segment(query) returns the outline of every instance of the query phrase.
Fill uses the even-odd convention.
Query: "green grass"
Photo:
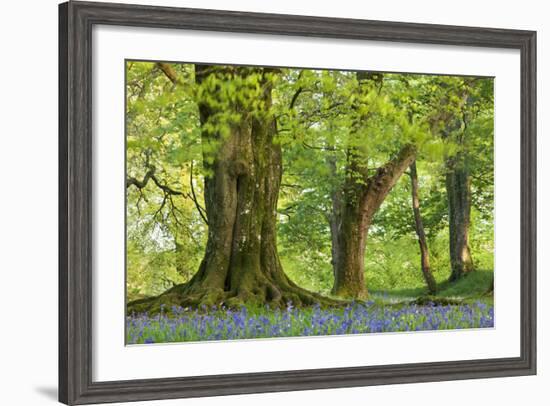
[[[489,270],[476,270],[467,274],[457,281],[451,283],[446,280],[442,282],[438,283],[438,290],[434,298],[442,298],[455,300],[466,303],[471,303],[477,301],[481,301],[485,303],[493,303],[493,295],[488,293],[493,280],[493,271]],[[410,300],[421,297],[427,296],[428,293],[425,287],[418,287],[414,288],[384,289],[371,289],[370,292],[373,300],[379,302],[398,302]]]
[[[400,253],[391,267],[383,267],[372,258],[366,264],[365,279],[370,296],[369,299],[381,304],[408,302],[428,296],[428,292],[417,261],[416,252],[410,253],[399,245],[403,241],[398,241],[392,244],[392,251]],[[477,269],[452,283],[448,282],[450,272],[448,261],[441,261],[434,255],[434,266],[433,273],[438,285],[438,291],[434,298],[454,300],[458,302],[471,303],[477,301],[492,303],[492,295],[487,293],[490,288],[493,278],[493,271],[489,269]],[[321,260],[312,262],[306,255],[291,255],[281,255],[281,262],[286,274],[296,283],[306,289],[330,296],[333,282],[332,268],[330,263]]]

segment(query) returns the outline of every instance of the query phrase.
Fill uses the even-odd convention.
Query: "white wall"
[[[57,0],[27,0],[16,2],[6,2],[2,5],[0,83],[0,195],[0,371],[2,375],[1,404],[42,406],[56,403],[57,363]],[[457,0],[453,2],[393,0],[379,2],[351,0],[326,1],[316,0],[225,0],[135,1],[129,2],[164,5],[386,20],[538,30],[538,96],[539,262],[538,292],[539,375],[534,377],[481,380],[242,396],[151,402],[146,405],[235,405],[324,404],[392,404],[423,405],[442,402],[447,406],[468,404],[543,404],[550,384],[550,356],[544,341],[548,341],[550,295],[544,294],[550,286],[547,268],[550,264],[549,243],[549,215],[541,209],[550,204],[548,183],[543,180],[550,175],[550,161],[543,162],[543,152],[548,156],[550,141],[544,134],[548,131],[550,120],[544,113],[549,110],[550,96],[547,73],[550,69],[550,22],[544,1],[524,0],[520,2]]]

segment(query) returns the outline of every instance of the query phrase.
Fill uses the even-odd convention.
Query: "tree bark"
[[[469,234],[471,203],[471,179],[468,167],[468,154],[467,150],[463,150],[447,160],[446,183],[446,189],[448,202],[449,224],[449,249],[451,265],[451,273],[448,281],[453,282],[474,269],[469,244]],[[473,100],[469,95],[468,86],[463,88],[461,96],[455,102],[454,106],[446,96],[441,101],[441,111],[433,117],[432,127],[433,131],[441,131],[441,136],[445,139],[450,138],[460,146],[464,148],[468,116],[467,111]],[[460,110],[461,114],[457,114],[456,110]],[[447,105],[454,107],[449,109]]]
[[[429,293],[432,294],[436,293],[437,288],[435,279],[431,271],[430,267],[429,252],[423,223],[420,210],[420,203],[418,189],[418,177],[417,173],[416,160],[410,165],[411,190],[412,200],[412,204],[415,222],[415,229],[418,239],[421,258],[421,268]]]
[[[199,85],[207,81],[219,84],[204,88],[207,93],[199,103],[203,150],[203,165],[206,171],[204,188],[205,206],[208,222],[208,236],[205,254],[198,271],[188,283],[176,286],[158,297],[130,304],[128,310],[156,312],[161,304],[188,306],[211,305],[223,305],[235,307],[245,304],[284,306],[289,302],[296,304],[335,304],[337,302],[297,287],[283,272],[277,251],[276,236],[276,210],[282,171],[281,147],[273,141],[276,130],[276,123],[270,112],[271,102],[271,83],[264,70],[256,68],[220,67],[204,65],[196,65],[196,79]],[[245,78],[251,74],[260,75],[260,95],[256,87],[247,85]],[[253,111],[249,106],[253,99],[263,104],[261,111]],[[221,116],[226,117],[229,112],[238,117],[229,122],[216,122]],[[230,93],[225,93],[221,85],[238,84]],[[218,129],[229,125],[229,130],[223,133]]]
[[[413,161],[416,155],[416,148],[411,145],[405,145],[397,155],[382,167],[372,176],[368,177],[367,171],[351,153],[349,156],[348,173],[344,182],[342,207],[337,230],[337,241],[338,255],[335,262],[335,279],[332,293],[338,296],[353,299],[365,299],[368,294],[364,278],[364,257],[368,232],[374,216],[388,194],[401,176]]]
[[[464,274],[473,270],[473,261],[471,255],[469,244],[470,210],[471,212],[471,178],[468,171],[463,154],[459,154],[448,162],[448,170],[446,176],[446,187],[448,200],[449,220],[449,243],[451,266],[451,270],[450,281],[455,281],[464,275]]]

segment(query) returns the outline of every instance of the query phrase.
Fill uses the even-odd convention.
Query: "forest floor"
[[[240,310],[222,309],[209,309],[205,312],[197,309],[174,309],[169,316],[163,313],[152,316],[145,314],[127,316],[127,344],[146,344],[176,342],[205,341],[333,335],[379,333],[436,330],[446,330],[480,328],[489,328],[494,326],[494,307],[480,301],[470,304],[453,305],[415,304],[402,304],[380,305],[373,302],[357,303],[341,308],[330,308],[324,309],[319,307],[293,308],[291,304],[285,309],[253,308],[243,306]]]
[[[403,303],[429,301],[439,302],[443,304],[455,304],[481,302],[488,304],[493,304],[493,296],[491,288],[493,279],[493,271],[477,270],[466,275],[457,281],[453,282],[446,281],[438,283],[438,289],[436,294],[432,296],[428,295],[425,287],[388,289],[371,289],[369,293],[372,300],[379,304]]]
[[[197,309],[174,307],[156,315],[134,314],[127,317],[127,344],[150,344],[155,343],[270,338],[304,336],[357,334],[410,331],[485,328],[494,326],[493,294],[488,290],[492,283],[492,272],[480,272],[476,271],[453,283],[442,282],[436,295],[427,297],[425,288],[383,290],[371,291],[369,301],[352,303],[344,307],[334,308],[309,307],[296,309],[290,302],[285,309],[272,309],[268,307],[242,307],[238,309],[218,308],[214,307]]]

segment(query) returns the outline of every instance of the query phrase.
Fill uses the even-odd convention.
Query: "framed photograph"
[[[59,400],[68,405],[525,375],[536,374],[536,32],[526,31],[69,1],[59,6]]]

